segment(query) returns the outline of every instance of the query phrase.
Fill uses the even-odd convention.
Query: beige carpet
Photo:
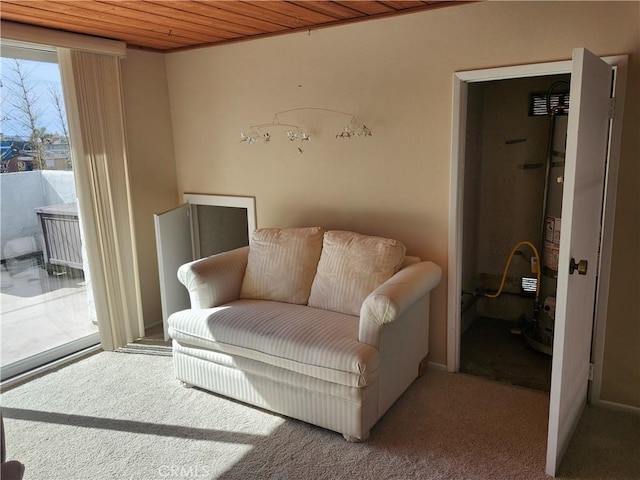
[[[342,435],[262,411],[195,389],[184,389],[173,378],[170,356],[103,352],[3,393],[1,397],[9,456],[26,463],[26,480],[169,479],[454,479],[546,479],[544,472],[548,396],[541,392],[500,384],[464,375],[431,370],[414,384],[373,429],[369,442],[358,444],[345,443]],[[563,463],[560,478],[585,479],[611,479],[640,478],[639,419],[635,416],[589,408]]]

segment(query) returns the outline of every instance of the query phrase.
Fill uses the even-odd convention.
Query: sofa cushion
[[[358,341],[359,318],[304,306],[278,302],[245,299],[231,302],[223,306],[208,309],[180,311],[168,319],[170,336],[181,345],[203,348],[208,350],[253,360],[298,373],[346,386],[361,387],[370,384],[377,376],[379,365],[378,349]]]
[[[366,297],[400,269],[406,250],[403,244],[396,240],[364,235],[345,231],[328,231],[324,235],[322,252],[308,302],[309,306],[351,315],[359,315],[361,306]]]
[[[286,229],[272,228],[257,229],[251,237],[247,267],[241,289],[240,298],[267,300],[297,304],[307,304],[312,284],[322,249],[323,231],[321,227],[311,227],[307,228],[290,228]]]

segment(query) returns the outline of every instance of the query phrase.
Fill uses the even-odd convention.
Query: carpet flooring
[[[415,382],[373,429],[366,443],[348,443],[337,433],[286,418],[199,390],[182,388],[173,377],[171,356],[103,352],[1,393],[8,456],[26,464],[25,480],[177,479],[427,479],[544,479],[548,395],[542,392],[432,369]],[[588,407],[560,470],[560,479],[638,479],[640,470],[639,440],[640,422],[637,416]]]

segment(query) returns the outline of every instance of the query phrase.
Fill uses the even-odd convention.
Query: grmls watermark
[[[211,474],[209,467],[205,465],[193,465],[189,466],[175,465],[161,465],[158,469],[158,473],[161,478],[178,480],[181,479],[196,479],[209,478]]]

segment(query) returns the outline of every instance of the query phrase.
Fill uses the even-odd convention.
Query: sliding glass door
[[[0,178],[0,257],[0,328],[2,381],[100,342],[82,232],[67,123],[56,50],[2,44],[0,109],[2,113],[0,128],[2,159]]]

